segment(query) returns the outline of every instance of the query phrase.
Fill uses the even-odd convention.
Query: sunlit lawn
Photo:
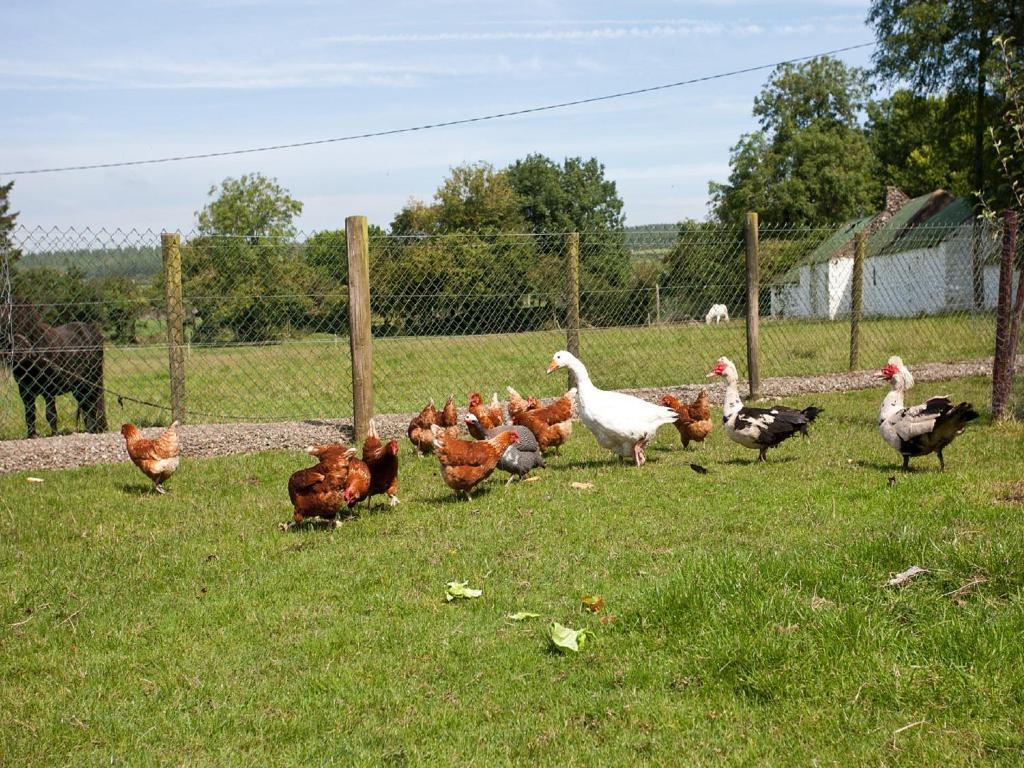
[[[765,466],[716,430],[702,451],[682,451],[671,428],[663,430],[642,471],[608,460],[583,427],[537,481],[505,488],[495,477],[470,502],[454,501],[432,458],[416,460],[404,442],[399,507],[375,509],[333,531],[312,527],[285,535],[275,525],[289,517],[285,480],[309,458],[294,452],[184,462],[166,497],[152,495],[144,478],[129,464],[33,474],[45,482],[27,483],[24,474],[0,478],[0,761],[6,765],[693,765],[1020,765],[1024,757],[1024,670],[1023,427],[976,422],[947,452],[947,473],[939,474],[934,456],[914,462],[918,470],[905,475],[874,429],[882,389],[799,400],[825,407],[809,441],[793,441],[772,452]],[[578,657],[549,652],[543,629],[552,620],[594,632]],[[915,393],[943,392],[986,403],[987,379],[922,384]],[[444,584],[456,578],[484,590],[478,600],[445,605]],[[884,586],[890,575],[914,564],[931,572],[903,591]],[[684,380],[700,370],[711,349],[676,357]],[[603,595],[607,608],[593,616],[579,606],[583,594]],[[515,623],[506,614],[534,610],[541,618]]]

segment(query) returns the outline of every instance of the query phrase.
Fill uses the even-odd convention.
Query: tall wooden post
[[[352,377],[354,443],[365,437],[373,413],[372,339],[371,332],[368,223],[366,216],[351,216],[346,219],[348,271],[350,342]]]
[[[1017,215],[1012,210],[1004,213],[1002,246],[996,315],[995,351],[993,365],[992,413],[995,420],[1000,420],[1006,417],[1006,409],[1009,402],[1015,366],[1016,349],[1015,338],[1019,330],[1019,312],[1023,300],[1019,290],[1024,289],[1024,264],[1021,271],[1021,286],[1018,290],[1016,315],[1013,306],[1013,274],[1016,245]]]
[[[182,423],[186,421],[186,402],[184,348],[185,344],[184,325],[184,312],[182,292],[180,237],[178,233],[163,232],[161,236],[161,241],[165,282],[165,302],[171,398],[171,411],[172,419]]]
[[[759,338],[759,301],[760,279],[759,268],[758,213],[749,211],[746,215],[745,227],[747,294],[746,325],[747,347],[747,363],[750,394],[750,398],[756,400],[760,395],[760,382],[759,361],[760,357]]]
[[[573,232],[568,234],[567,241],[566,265],[567,269],[567,304],[566,337],[567,351],[578,357],[580,353],[580,339],[579,335],[580,323],[579,255],[579,233]],[[576,383],[574,375],[569,372],[569,387],[575,387]]]
[[[866,238],[863,232],[855,233],[853,268],[851,283],[850,328],[850,347],[849,370],[857,370],[859,359],[860,322],[862,318],[863,306],[863,283],[866,249]]]

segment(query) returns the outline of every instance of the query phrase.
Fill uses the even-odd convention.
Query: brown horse
[[[19,388],[19,393],[23,403],[28,438],[36,437],[36,397],[44,397],[46,418],[52,434],[57,434],[56,397],[67,392],[73,395],[89,432],[101,432],[107,429],[103,381],[104,350],[102,333],[95,323],[72,322],[57,327],[45,323],[34,306],[12,296],[7,308],[0,305],[0,343],[5,364],[10,368]]]

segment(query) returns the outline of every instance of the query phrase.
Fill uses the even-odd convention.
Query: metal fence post
[[[1013,311],[1013,276],[1017,223],[1017,213],[1007,210],[1004,215],[1002,245],[996,317],[995,351],[993,362],[993,376],[992,409],[993,419],[1000,420],[1006,416],[1015,365],[1016,350],[1014,328],[1019,333],[1019,316]],[[1018,294],[1017,302],[1018,308],[1024,299]],[[1022,269],[1022,286],[1024,286],[1024,269]]]
[[[759,336],[759,299],[760,281],[759,268],[758,213],[749,211],[746,215],[745,226],[747,295],[746,320],[747,354],[747,362],[750,398],[756,400],[760,395],[760,382],[759,361],[760,357]]]
[[[655,324],[660,324],[661,320],[661,308],[660,285],[659,283],[655,283],[654,289],[655,293]]]
[[[849,370],[856,370],[858,366],[859,356],[860,326],[863,309],[863,285],[866,244],[866,238],[863,232],[855,233],[853,268],[851,283],[850,328],[850,347]]]
[[[369,268],[368,219],[364,216],[349,216],[346,221],[348,272],[350,343],[352,371],[353,419],[353,442],[357,442],[365,435],[373,414],[372,341],[371,326]]]
[[[579,255],[579,232],[570,232],[567,237],[567,304],[566,337],[567,351],[578,357],[580,353],[580,339],[579,335],[580,323]],[[569,376],[569,388],[577,386],[574,376],[570,371]]]
[[[162,253],[165,276],[165,305],[167,321],[167,334],[171,399],[171,411],[172,419],[182,423],[186,421],[186,402],[184,348],[185,343],[182,289],[180,238],[180,234],[163,232],[161,236]]]

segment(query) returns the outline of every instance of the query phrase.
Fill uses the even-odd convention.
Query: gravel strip
[[[331,442],[350,442],[352,437],[352,419],[314,420],[261,424],[210,424],[178,427],[183,457],[210,457],[278,450],[301,450],[312,444]],[[89,465],[128,462],[123,439],[118,432],[96,434],[80,433],[47,438],[0,441],[0,474],[32,470],[72,468]],[[799,377],[783,377],[762,379],[762,398],[772,398],[881,387],[880,383],[871,378],[872,371],[853,372]],[[912,372],[917,383],[991,374],[992,362],[989,358],[955,363],[932,363],[913,366]],[[721,404],[725,388],[719,385],[684,385],[686,386],[623,390],[652,401],[668,392],[692,399],[703,386],[708,386],[713,404]],[[407,425],[414,413],[379,415],[375,417],[379,433],[386,438],[404,436]],[[159,428],[142,430],[146,437],[154,436],[160,432]],[[1024,368],[1024,356],[1018,356],[1017,370]]]

